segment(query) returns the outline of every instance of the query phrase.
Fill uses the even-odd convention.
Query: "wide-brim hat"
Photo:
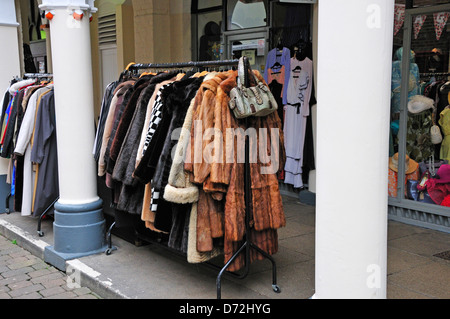
[[[437,183],[443,184],[444,183],[450,183],[450,164],[442,164],[437,171],[436,182]]]
[[[408,156],[409,155],[405,155],[405,174],[409,174],[412,173],[418,169],[419,164]],[[396,153],[391,157],[389,159],[389,168],[396,172],[398,172],[398,153]]]
[[[434,107],[434,102],[431,98],[421,95],[414,95],[408,102],[407,107],[409,112],[413,114],[417,114],[429,109],[433,109]]]

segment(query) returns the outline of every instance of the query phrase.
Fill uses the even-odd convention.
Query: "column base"
[[[100,199],[92,203],[76,205],[71,205],[55,203],[53,228],[54,238],[54,246],[49,246],[44,249],[44,261],[63,271],[66,271],[66,261],[68,260],[82,257],[107,251],[107,246],[105,236],[105,221],[102,210],[103,201]]]

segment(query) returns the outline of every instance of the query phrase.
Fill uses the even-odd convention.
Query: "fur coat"
[[[184,169],[184,162],[187,152],[191,150],[188,148],[190,140],[190,135],[194,109],[203,95],[200,89],[191,101],[185,117],[178,142],[175,149],[173,161],[169,175],[168,183],[165,187],[164,196],[165,200],[173,203],[184,204],[192,204],[188,217],[187,248],[187,261],[190,263],[199,263],[207,261],[223,253],[222,249],[216,245],[212,250],[200,253],[197,249],[197,204],[199,197],[199,190],[198,186],[190,182],[188,173]],[[215,73],[210,73],[203,80],[207,81],[215,76]]]
[[[247,128],[244,121],[237,121],[229,110],[228,103],[230,90],[236,86],[237,71],[220,72],[213,78],[203,82],[193,102],[192,109],[192,120],[188,117],[183,125],[191,125],[189,133],[190,140],[186,141],[186,132],[182,133],[180,141],[181,145],[176,152],[176,156],[185,156],[184,168],[175,162],[171,172],[164,196],[169,201],[193,202],[190,219],[190,223],[196,223],[195,232],[190,224],[188,251],[188,261],[195,262],[207,260],[223,248],[226,263],[240,246],[245,234],[245,199],[243,178],[244,164],[237,162],[236,153],[230,149],[238,146],[231,132],[226,129]],[[251,222],[252,226],[250,237],[258,247],[271,254],[276,253],[278,246],[277,229],[285,225],[285,220],[276,172],[285,165],[284,142],[280,120],[276,112],[264,118],[253,118],[248,120],[248,127],[261,128],[278,128],[279,134],[271,136],[269,131],[269,147],[271,138],[278,138],[280,147],[275,155],[270,148],[267,154],[278,160],[277,170],[271,174],[261,174],[261,167],[266,166],[260,161],[249,166],[252,178],[251,193],[252,199],[250,209],[253,213]],[[228,270],[239,270],[244,264],[243,256],[239,256]],[[223,133],[205,138],[205,132],[210,128]],[[202,140],[195,144],[196,130],[200,131]],[[253,250],[251,260],[263,257]],[[191,250],[194,233],[196,250]],[[201,121],[201,127],[196,126],[194,121]],[[209,161],[203,158],[205,154],[210,156]],[[255,72],[258,77],[262,79],[259,73]],[[223,243],[218,247],[217,242]]]
[[[142,209],[142,199],[144,192],[144,185],[140,183],[133,178],[133,174],[140,135],[142,131],[148,104],[157,83],[164,81],[173,77],[176,73],[163,73],[149,78],[142,77],[137,83],[142,79],[141,84],[137,86],[132,95],[125,108],[121,118],[113,141],[109,160],[113,170],[112,177],[115,182],[115,187],[118,192],[118,197],[116,200],[118,209],[133,214],[140,214]]]
[[[107,116],[105,120],[105,125],[104,125],[102,138],[98,162],[98,176],[104,176],[106,172],[105,154],[108,142],[111,135],[111,132],[114,120],[114,115],[116,112],[116,107],[122,103],[125,92],[133,85],[134,81],[127,81],[119,84],[116,88],[112,99],[110,105]]]
[[[152,75],[146,75],[136,81],[126,92],[123,99],[122,104],[118,106],[118,109],[115,115],[114,121],[110,137],[105,154],[106,168],[107,173],[112,174],[114,169],[115,163],[122,143],[135,110],[137,101],[142,90],[147,86]]]

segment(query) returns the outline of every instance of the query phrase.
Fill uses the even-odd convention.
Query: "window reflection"
[[[227,17],[228,15],[227,29],[230,30],[242,29],[266,26],[267,24],[267,16],[268,0],[228,0],[227,3]]]

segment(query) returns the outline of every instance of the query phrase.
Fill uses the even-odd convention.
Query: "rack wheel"
[[[274,291],[274,292],[279,293],[281,292],[281,290],[279,286],[275,284],[273,284],[272,287]]]
[[[110,255],[112,253],[112,249],[111,248],[107,248],[105,252],[106,255]]]
[[[39,237],[43,237],[44,236],[44,232],[42,231],[38,231],[38,233]]]

